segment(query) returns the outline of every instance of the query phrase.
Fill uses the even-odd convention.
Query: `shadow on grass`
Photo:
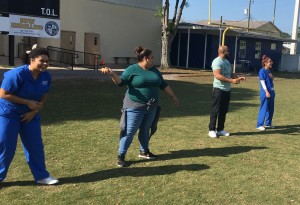
[[[37,186],[38,184],[34,181],[21,181],[5,182],[6,181],[0,183],[0,191],[1,189],[2,188],[14,186]]]
[[[121,114],[120,111],[126,88],[119,88],[111,82],[92,79],[87,80],[85,79],[59,80],[53,81],[53,85],[47,104],[42,112],[42,124],[53,124],[72,120],[87,121],[101,119],[119,119]],[[186,81],[169,81],[169,83],[177,95],[180,101],[180,107],[176,108],[170,98],[165,93],[161,92],[161,98],[160,102],[162,109],[162,118],[174,118],[190,116],[201,116],[210,114],[211,106],[211,99],[212,85],[209,80],[205,79],[198,79],[203,83],[198,83]],[[249,100],[258,95],[255,90],[238,87],[234,87],[232,91],[232,100],[230,106],[230,111],[232,112],[251,106],[259,106],[256,104],[250,103]],[[210,84],[203,84],[207,81]]]
[[[251,135],[249,136],[258,135],[270,135],[277,134],[290,135],[299,134],[300,132],[300,124],[298,124],[294,125],[278,126],[277,126],[273,129],[267,129],[264,131],[260,131],[255,130],[255,126],[253,129],[253,132],[241,132],[231,133],[231,135],[238,136],[242,136]]]
[[[128,176],[133,177],[142,177],[151,176],[168,175],[173,174],[180,171],[199,171],[207,169],[211,168],[210,167],[206,165],[202,164],[191,164],[187,165],[171,165],[165,166],[149,167],[145,167],[123,168],[116,168],[107,170],[99,171],[92,173],[84,174],[79,176],[71,177],[60,178],[60,180],[61,184],[74,183],[80,183],[95,182],[113,178],[126,177]]]
[[[181,171],[199,171],[211,168],[207,165],[201,164],[190,164],[188,165],[170,165],[166,166],[148,167],[121,168],[116,168],[94,172],[72,177],[65,177],[59,179],[60,183],[59,185],[65,184],[84,183],[101,181],[113,178],[125,177],[129,176],[134,177],[155,176],[172,174]],[[0,189],[2,187],[19,186],[34,186],[35,183],[31,181],[16,181],[14,182],[2,182],[0,185]]]
[[[229,157],[229,155],[238,154],[248,152],[254,150],[260,150],[267,149],[267,147],[263,147],[243,146],[235,146],[233,147],[210,148],[199,149],[185,150],[171,151],[168,153],[159,155],[157,159],[154,161],[172,160],[177,159],[188,158],[192,158],[205,156],[220,157]],[[140,160],[138,161],[128,161],[128,165],[140,163],[147,161],[148,160]]]

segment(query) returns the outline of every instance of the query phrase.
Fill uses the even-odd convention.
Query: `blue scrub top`
[[[274,87],[273,80],[274,79],[270,78],[269,73],[271,73],[271,71],[269,70],[264,69],[266,68],[262,68],[259,72],[259,80],[264,80],[267,88],[268,92],[272,94],[273,92],[274,94]],[[265,92],[261,84],[262,83],[258,83],[260,84],[260,95],[265,95]]]
[[[29,69],[29,65],[24,65],[19,67],[18,67],[4,73],[4,78],[1,85],[1,88],[19,97],[29,100],[40,101],[45,94],[49,92],[51,83],[51,78],[50,74],[46,71],[45,72],[41,72],[37,79],[34,79]],[[25,105],[13,103],[13,102],[0,98],[0,116],[11,118],[22,118],[20,117],[31,110]]]

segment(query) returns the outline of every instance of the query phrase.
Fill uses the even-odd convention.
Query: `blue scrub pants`
[[[150,138],[149,136],[151,127],[156,114],[157,107],[153,107],[149,110],[145,109],[146,108],[140,109],[126,109],[127,116],[126,123],[126,130],[122,136],[120,136],[120,145],[119,149],[118,154],[119,155],[125,156],[128,149],[132,142],[134,136],[138,129],[139,129],[138,140],[139,138],[140,146],[140,151],[145,152],[149,151],[149,142]]]
[[[271,97],[269,98],[266,97],[265,93],[261,94],[260,96],[260,100],[261,104],[260,109],[258,115],[258,119],[256,128],[257,127],[264,126],[264,125],[268,126],[272,125],[272,120],[274,112],[274,106],[275,94],[274,92],[269,94],[271,94]]]
[[[41,131],[40,120],[39,116],[37,116],[29,122],[27,123],[20,122],[20,119],[14,119],[2,117],[0,115],[0,181],[4,180],[6,176],[11,162],[12,162],[15,152],[17,144],[18,134],[20,134],[26,159],[35,180],[40,180],[49,177],[48,171],[46,170],[44,152],[44,148],[41,135]]]

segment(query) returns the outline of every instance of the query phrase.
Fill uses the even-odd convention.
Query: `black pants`
[[[224,126],[226,117],[226,114],[228,111],[230,99],[230,91],[226,92],[227,91],[223,91],[217,88],[213,88],[212,93],[212,108],[210,118],[209,130],[215,130],[220,131],[224,130]],[[216,130],[216,128],[217,121],[218,119],[218,125]]]

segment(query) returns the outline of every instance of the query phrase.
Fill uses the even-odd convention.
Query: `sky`
[[[239,21],[248,18],[244,13],[244,9],[249,7],[249,0],[212,0],[211,20],[220,20],[221,15],[224,20],[235,20]],[[276,0],[276,6],[275,25],[282,31],[291,34],[292,30],[293,18],[294,14],[295,0]],[[182,17],[182,21],[187,22],[194,22],[208,19],[208,10],[209,0],[188,0],[189,6],[184,9]],[[252,0],[251,9],[251,16],[253,20],[264,21],[273,21],[274,5],[275,0]],[[170,0],[170,15],[173,15],[174,7],[175,0]],[[169,17],[172,18],[172,16]]]

